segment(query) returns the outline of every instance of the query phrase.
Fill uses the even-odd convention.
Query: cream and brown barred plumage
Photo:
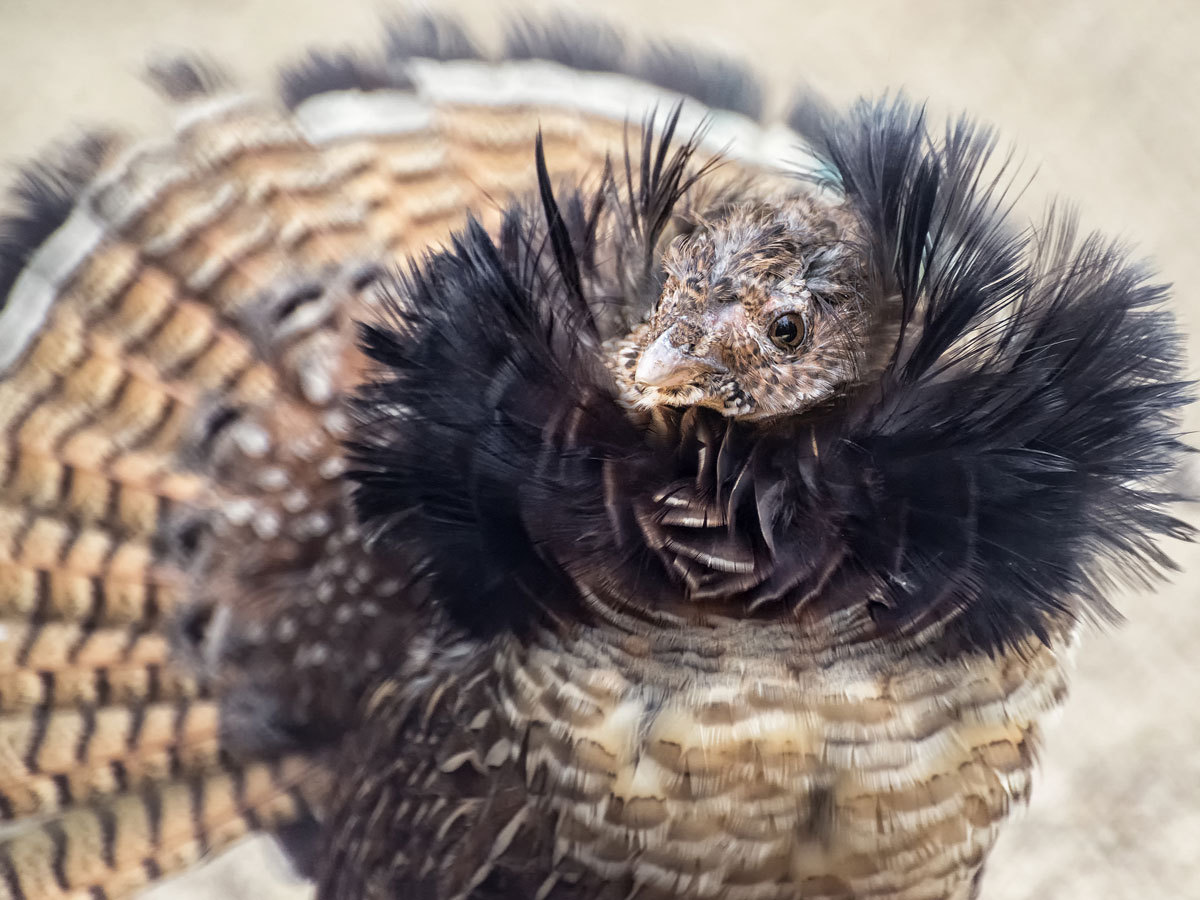
[[[661,47],[629,48],[608,30],[515,29],[504,60],[484,60],[455,26],[429,20],[393,28],[386,59],[317,55],[284,78],[283,103],[242,97],[203,65],[165,64],[153,76],[183,108],[176,134],[154,146],[93,139],[26,178],[27,209],[4,234],[0,366],[0,810],[13,824],[0,852],[0,898],[121,897],[254,829],[281,829],[326,898],[866,898],[968,900],[1002,821],[1028,797],[1040,717],[1061,702],[1077,620],[1104,607],[1104,572],[1122,564],[1149,578],[1166,564],[1155,538],[1184,533],[1153,486],[1175,459],[1176,341],[1157,290],[1113,248],[1052,223],[1039,236],[1014,228],[985,180],[990,138],[964,125],[933,141],[919,112],[896,100],[837,116],[808,104],[789,128],[760,121],[761,93],[737,68]]]

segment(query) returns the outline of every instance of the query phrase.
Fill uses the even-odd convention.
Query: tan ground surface
[[[1196,253],[1200,131],[1200,0],[1062,0],[1058,2],[762,0],[614,0],[571,5],[603,14],[635,30],[716,45],[750,58],[781,96],[804,79],[837,101],[900,86],[930,99],[934,111],[967,109],[999,125],[1040,172],[1031,197],[1061,194],[1078,203],[1086,223],[1131,238],[1176,282],[1179,313],[1193,336],[1200,327],[1200,260]],[[1082,653],[1074,697],[1048,743],[1043,772],[1029,816],[1006,833],[991,865],[985,900],[1141,900],[1145,898],[1200,898],[1200,589],[1200,549],[1181,547],[1176,555],[1186,568],[1171,590],[1123,600],[1128,622],[1114,633],[1092,636]],[[0,162],[18,161],[76,123],[114,122],[148,132],[163,121],[161,107],[136,76],[153,48],[198,48],[233,64],[251,84],[267,85],[274,65],[307,43],[340,44],[372,40],[381,4],[373,0],[140,0],[0,0]],[[156,899],[304,897],[280,885],[281,862],[261,845],[251,845],[202,874],[160,888]],[[556,8],[540,2],[503,4],[466,0],[445,5],[461,11],[484,37],[515,10]]]

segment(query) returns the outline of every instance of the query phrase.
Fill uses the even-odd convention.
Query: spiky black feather
[[[1182,453],[1173,428],[1190,389],[1179,380],[1180,342],[1158,287],[1115,246],[1095,237],[1078,240],[1069,217],[1055,216],[1040,230],[1017,231],[1006,214],[1005,180],[987,177],[994,143],[990,133],[960,121],[932,140],[921,110],[901,99],[861,105],[845,117],[827,117],[812,139],[860,222],[861,250],[873,276],[869,304],[901,309],[895,346],[877,382],[814,414],[750,425],[695,409],[668,416],[649,432],[623,412],[604,366],[593,298],[598,278],[585,261],[615,235],[568,224],[551,189],[539,147],[540,210],[511,210],[499,248],[477,224],[399,282],[395,323],[366,327],[363,342],[381,373],[357,400],[356,499],[359,515],[378,540],[423,560],[437,583],[437,594],[458,621],[476,629],[516,626],[545,608],[581,610],[596,599],[647,615],[701,607],[746,616],[794,616],[818,644],[916,646],[943,656],[1048,638],[1087,610],[1105,612],[1108,575],[1152,578],[1169,565],[1159,539],[1190,533],[1166,509],[1173,497],[1156,487]],[[633,191],[642,214],[679,193],[660,178],[654,191]],[[648,299],[600,285],[620,302],[641,308]],[[704,515],[677,517],[680,506]]]
[[[630,74],[665,88],[696,99],[709,108],[736,112],[755,120],[762,118],[764,106],[764,93],[761,83],[752,70],[740,61],[716,52],[659,41],[642,50]]]
[[[615,277],[609,275],[607,290],[615,295],[617,301],[609,306],[609,318],[619,322],[626,333],[649,314],[661,287],[663,273],[658,263],[662,241],[676,237],[693,225],[680,217],[680,202],[720,164],[717,156],[699,164],[692,164],[692,158],[707,126],[704,122],[685,140],[675,141],[683,103],[676,103],[667,113],[659,127],[657,110],[652,110],[641,124],[642,140],[634,152],[626,132],[626,150],[622,164],[614,174],[611,164],[596,199],[613,211],[616,220],[606,247],[607,254],[613,257]]]
[[[561,63],[575,70],[606,72],[623,72],[629,65],[625,43],[617,30],[606,22],[561,14],[546,20],[518,20],[511,25],[505,37],[504,56],[511,59],[540,59]]]
[[[481,54],[461,24],[450,18],[433,14],[394,17],[387,23],[384,53],[341,51],[313,51],[298,62],[281,70],[279,77],[279,92],[285,103],[292,108],[309,98],[322,93],[346,90],[408,89],[414,85],[405,65],[413,58],[426,58],[444,61],[481,58]]]
[[[618,30],[606,22],[572,15],[559,15],[545,20],[519,20],[510,27],[505,39],[504,56],[513,59],[541,59],[560,63],[577,70],[627,74],[694,99],[713,109],[730,110],[758,120],[763,113],[764,91],[755,74],[742,63],[716,52],[660,41],[642,47],[630,46]]]
[[[43,155],[42,161],[31,163],[22,169],[8,191],[8,205],[14,210],[0,219],[0,310],[4,307],[15,282],[32,255],[45,240],[65,222],[83,190],[95,175],[116,139],[111,133],[95,132],[83,136],[67,146]]]
[[[388,71],[380,61],[347,51],[325,51],[313,50],[297,63],[281,69],[278,80],[280,96],[288,107],[293,109],[308,98],[327,92],[353,90],[369,91],[392,87],[411,87],[405,76]]]
[[[230,87],[232,80],[227,73],[213,61],[197,55],[172,55],[154,58],[147,66],[146,75],[151,84],[159,90],[168,98],[175,101],[184,101],[217,93]]]
[[[1075,612],[1079,600],[1106,612],[1105,572],[1151,576],[1169,563],[1155,543],[1163,535],[1186,536],[1189,530],[1164,510],[1173,497],[1156,489],[1183,451],[1174,434],[1176,412],[1189,398],[1190,386],[1181,381],[1182,345],[1163,302],[1167,292],[1115,245],[1095,235],[1079,241],[1072,217],[1052,213],[1042,228],[1018,232],[1009,224],[1003,175],[988,175],[995,139],[963,120],[950,124],[941,142],[930,142],[922,111],[901,100],[861,105],[826,133],[824,147],[847,195],[868,222],[878,292],[898,291],[905,311],[903,328],[878,399],[847,424],[840,481],[871,483],[870,501],[850,519],[847,538],[863,565],[889,566],[886,619],[907,623],[939,593],[960,612],[957,632],[970,645],[994,646],[1016,635],[1043,633],[1050,622]],[[906,523],[903,541],[882,523]]]
[[[641,48],[629,48],[619,32],[605,22],[563,14],[543,21],[519,20],[510,27],[505,37],[503,56],[509,59],[542,59],[562,63],[576,70],[624,73],[697,100],[713,109],[733,111],[755,119],[762,118],[764,90],[753,72],[740,62],[715,52],[660,41]],[[385,55],[344,51],[314,51],[279,73],[279,92],[290,109],[312,96],[331,91],[413,87],[405,64],[416,57],[449,60],[484,58],[464,28],[453,19],[435,15],[398,18],[388,23]],[[177,83],[184,88],[191,87],[186,80]]]
[[[440,60],[481,59],[482,55],[460,22],[449,17],[430,14],[402,16],[388,22],[387,27],[386,53],[389,61],[398,62],[413,58],[424,58]]]

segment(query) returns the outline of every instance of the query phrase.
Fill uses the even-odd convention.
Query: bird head
[[[761,419],[801,413],[838,394],[861,375],[868,315],[863,302],[863,267],[846,222],[836,209],[805,198],[792,198],[772,205],[742,204],[722,210],[673,243],[664,254],[665,285],[649,323],[641,335],[633,378],[638,405],[644,408],[698,406],[712,408],[730,417]]]

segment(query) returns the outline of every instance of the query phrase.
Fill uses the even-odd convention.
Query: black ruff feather
[[[401,281],[394,303],[394,327],[364,326],[362,339],[367,353],[387,370],[378,382],[364,389],[357,401],[358,439],[349,449],[356,462],[356,508],[370,535],[394,544],[416,543],[415,558],[427,556],[441,595],[461,623],[479,631],[516,625],[543,596],[572,597],[573,589],[558,567],[545,559],[525,517],[532,507],[571,506],[581,528],[605,528],[591,504],[554,493],[567,482],[593,487],[601,476],[595,456],[608,443],[616,453],[637,444],[639,436],[602,387],[604,376],[594,365],[598,346],[587,307],[564,302],[562,310],[534,301],[479,224],[472,221],[447,254],[435,257]],[[578,447],[581,426],[588,442]]]
[[[538,147],[540,210],[510,210],[499,246],[474,222],[447,252],[432,256],[397,283],[393,322],[364,328],[364,345],[380,372],[357,400],[356,500],[359,516],[381,546],[404,549],[426,566],[450,615],[477,631],[516,626],[546,608],[581,610],[596,599],[648,616],[700,606],[746,617],[798,616],[805,630],[831,647],[887,641],[945,655],[1047,639],[1087,610],[1105,613],[1109,576],[1153,579],[1171,564],[1157,544],[1190,531],[1166,511],[1174,497],[1158,488],[1183,451],[1173,432],[1190,388],[1179,380],[1181,343],[1158,287],[1116,247],[1094,236],[1078,241],[1069,218],[1054,217],[1039,231],[1016,232],[1005,214],[1004,180],[987,177],[994,145],[990,134],[961,121],[933,141],[921,111],[902,100],[860,105],[846,117],[825,116],[811,139],[861,223],[862,251],[874,276],[869,303],[901,309],[899,336],[879,381],[816,414],[756,426],[697,409],[673,414],[651,436],[621,409],[602,361],[595,292],[642,309],[649,300],[600,283],[590,261],[598,256],[597,207],[573,197],[559,209]],[[654,220],[679,198],[687,155],[669,159],[678,173],[628,197],[635,210],[610,210],[616,223]],[[642,158],[660,158],[649,134]],[[597,203],[619,202],[611,185]]]

